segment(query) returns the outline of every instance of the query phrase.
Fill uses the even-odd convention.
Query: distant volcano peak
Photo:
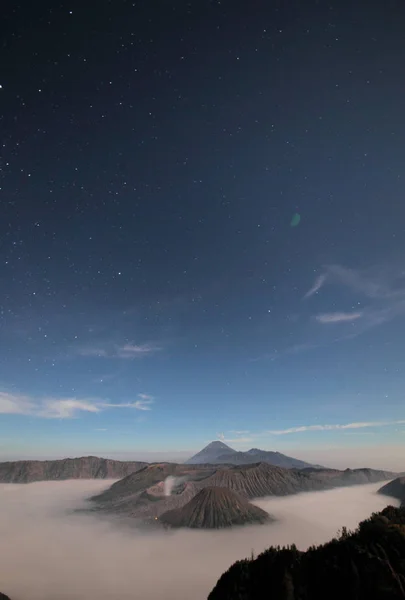
[[[219,440],[216,440],[211,442],[202,450],[215,449],[219,448],[218,449],[230,451],[234,451],[232,448],[223,442]]]
[[[187,461],[186,460],[186,464],[196,464],[211,463],[216,464],[221,455],[230,455],[237,454],[237,452],[222,441],[217,440],[210,443],[199,452]]]

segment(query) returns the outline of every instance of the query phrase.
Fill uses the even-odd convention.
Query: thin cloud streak
[[[220,438],[220,442],[221,441],[225,443],[240,444],[244,444],[249,443],[253,441],[253,438],[248,437],[234,438],[227,438],[223,437],[225,438]]]
[[[123,403],[109,403],[99,399],[55,398],[34,398],[21,394],[4,392],[0,392],[0,414],[15,414],[47,419],[67,419],[76,418],[79,414],[84,412],[96,414],[108,409],[125,408],[131,408],[144,411],[151,410],[151,405],[154,401],[153,397],[143,394],[138,395],[139,399],[133,402]]]
[[[359,311],[358,312],[346,313],[342,312],[326,313],[316,315],[315,319],[319,322],[324,324],[345,322],[357,320],[363,316],[363,312]]]
[[[253,441],[253,437],[242,437],[230,438],[226,437],[224,433],[220,433],[218,434],[217,435],[217,439],[225,443],[231,443],[235,444],[242,443],[240,444],[248,443]],[[238,433],[236,432],[232,432],[236,434]]]
[[[297,433],[316,431],[329,431],[338,430],[359,429],[371,427],[380,427],[400,424],[404,424],[405,420],[398,420],[396,421],[385,421],[363,422],[357,422],[345,424],[336,424],[314,425],[295,427],[282,430],[271,430],[266,433],[273,435],[285,435]]]
[[[106,408],[133,408],[144,411],[151,410],[151,406],[150,405],[154,403],[154,397],[146,394],[138,394],[139,400],[132,402],[120,403],[116,404],[112,403],[103,403],[102,406]]]
[[[149,343],[145,344],[138,345],[132,344],[127,344],[117,349],[116,356],[120,358],[129,359],[138,358],[159,352],[162,348],[152,344]]]
[[[304,300],[310,298],[320,290],[324,284],[326,280],[326,274],[320,274],[316,279],[313,285],[304,296],[303,298]]]
[[[107,345],[106,347],[98,346],[93,347],[91,346],[85,346],[77,349],[76,354],[85,357],[92,357],[116,359],[116,358],[123,359],[137,359],[152,355],[162,350],[162,348],[155,344],[148,342],[149,343],[140,344],[128,343],[120,346],[114,345]]]

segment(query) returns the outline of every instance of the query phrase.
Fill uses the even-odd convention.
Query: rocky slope
[[[126,462],[90,456],[78,458],[46,461],[33,461],[29,460],[25,461],[5,462],[0,463],[0,483],[28,483],[37,481],[48,480],[89,479],[116,479],[121,478],[144,467],[147,463],[134,461],[132,462]]]
[[[270,516],[263,510],[251,504],[245,499],[228,489],[221,487],[207,487],[200,491],[186,504],[181,508],[171,510],[162,514],[159,520],[164,524],[173,527],[180,527],[214,529],[224,528],[238,525],[257,524],[261,524],[271,520]]]
[[[245,497],[250,498],[268,496],[274,495],[281,496],[292,494],[302,491],[308,491],[322,489],[325,487],[323,483],[299,471],[293,471],[273,466],[267,463],[258,463],[260,464],[245,465],[224,469],[218,468],[214,474],[202,481],[199,485],[204,486],[216,486],[225,487],[234,491]]]
[[[294,546],[286,548],[273,547],[259,555],[256,559],[239,561],[223,574],[210,594],[208,600],[316,600],[342,600],[397,600],[405,598],[405,510],[388,507],[381,512],[362,522],[354,533],[348,533],[344,528],[341,537],[319,547],[313,547],[302,553]]]
[[[378,491],[378,493],[384,495],[389,496],[395,498],[401,502],[401,506],[405,508],[405,476],[399,477],[393,480],[381,487]]]

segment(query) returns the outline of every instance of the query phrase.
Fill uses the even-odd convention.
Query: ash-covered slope
[[[0,483],[28,483],[36,481],[51,480],[84,479],[114,479],[121,478],[144,467],[148,463],[136,461],[131,461],[125,462],[91,456],[87,457],[69,458],[58,460],[42,461],[30,460],[24,461],[4,462],[0,463]]]
[[[173,527],[180,527],[214,529],[224,528],[238,525],[257,524],[261,524],[271,520],[270,516],[263,510],[251,504],[245,499],[228,489],[221,487],[206,487],[195,495],[190,501],[181,508],[166,512],[161,515],[160,520],[163,524]]]
[[[250,498],[275,495],[282,496],[304,491],[318,490],[327,488],[322,481],[319,481],[299,471],[294,471],[273,466],[267,463],[260,463],[225,469],[219,468],[215,473],[206,479],[202,480],[198,485],[202,487],[209,486],[216,486],[228,488],[245,497]]]
[[[348,533],[344,530],[341,537],[321,546],[309,548],[305,553],[300,551],[294,546],[283,548],[271,548],[259,555],[256,559],[239,561],[223,574],[210,594],[208,600],[305,600],[371,600],[397,600],[405,598],[405,510],[389,507],[362,522],[354,533]]]
[[[175,463],[154,463],[146,466],[115,483],[102,493],[92,497],[91,500],[101,503],[112,503],[130,498],[148,489],[157,484],[162,483],[169,477],[185,477],[191,480],[197,481],[210,475],[216,471],[211,467],[203,467],[199,466],[193,467]],[[162,496],[165,490],[162,487]]]
[[[115,483],[102,493],[90,498],[91,504],[89,510],[123,515],[147,521],[158,517],[163,513],[169,510],[182,507],[197,494],[200,489],[197,484],[215,472],[211,467],[182,465],[171,463],[161,463],[151,465]]]
[[[220,457],[225,454],[228,456],[231,456],[238,453],[230,447],[224,443],[220,441],[213,441],[192,457],[185,462],[185,464],[217,464]],[[230,464],[232,464],[230,460]]]
[[[378,493],[384,495],[392,497],[400,501],[401,502],[401,506],[405,508],[405,476],[399,477],[393,480],[381,487],[378,491]]]

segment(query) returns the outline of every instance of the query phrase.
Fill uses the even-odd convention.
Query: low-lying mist
[[[257,554],[270,545],[294,543],[301,549],[328,541],[344,525],[350,528],[356,527],[359,521],[389,504],[398,505],[395,500],[374,494],[382,483],[286,497],[261,499],[254,502],[280,520],[274,524],[214,532],[202,531],[157,531],[147,532],[123,527],[119,522],[85,514],[71,514],[70,510],[86,506],[85,499],[111,485],[111,481],[70,481],[66,482],[44,482],[25,485],[0,484],[0,590],[15,600],[179,600],[205,600],[218,578],[235,560],[250,556],[252,550]]]

